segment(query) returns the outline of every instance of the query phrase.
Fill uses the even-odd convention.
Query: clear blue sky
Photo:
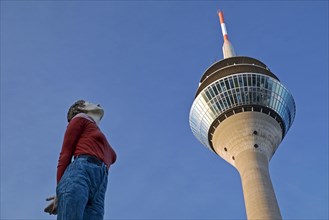
[[[105,108],[105,115],[100,127],[106,135],[118,155],[117,163],[111,167],[106,198],[105,219],[242,219],[246,217],[239,174],[233,167],[200,144],[190,130],[188,120],[189,112],[200,78],[206,69],[217,60],[222,59],[221,45],[223,41],[216,12],[219,8],[224,11],[228,33],[237,53],[263,60],[295,97],[297,109],[295,122],[270,163],[270,171],[283,219],[328,219],[328,1],[121,1],[1,1],[1,219],[55,219],[42,211],[46,205],[45,198],[55,193],[56,166],[64,132],[67,125],[66,118],[67,109],[75,100],[84,99],[99,103]]]

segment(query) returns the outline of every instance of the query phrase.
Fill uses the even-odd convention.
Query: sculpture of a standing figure
[[[64,137],[63,143],[58,162],[57,171],[57,179],[56,196],[48,198],[47,201],[52,201],[44,210],[50,214],[57,214],[57,220],[99,220],[103,219],[104,213],[104,202],[107,185],[109,168],[116,160],[116,154],[99,128],[98,125],[104,114],[104,110],[100,106],[80,99],[71,106],[67,114],[68,125]]]

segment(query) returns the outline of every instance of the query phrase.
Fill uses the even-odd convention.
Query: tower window
[[[232,159],[235,160],[235,158],[236,157],[232,156]]]
[[[256,130],[252,133],[255,135],[259,134],[258,133]]]
[[[224,151],[227,151],[227,148],[225,146]]]
[[[259,147],[258,144],[255,144],[254,147],[257,148]]]

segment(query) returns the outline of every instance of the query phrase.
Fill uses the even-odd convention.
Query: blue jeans
[[[108,178],[107,177],[107,168],[105,164],[99,165],[87,161],[87,158],[76,158],[66,169],[56,189],[57,199],[58,204],[57,211],[58,211],[57,220],[102,220],[104,215],[104,201]]]

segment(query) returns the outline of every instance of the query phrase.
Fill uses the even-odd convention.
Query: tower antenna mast
[[[222,32],[224,41],[223,44],[222,51],[223,49],[223,54],[224,58],[227,58],[236,56],[236,54],[234,50],[233,46],[230,42],[228,38],[228,35],[226,27],[224,20],[224,16],[223,12],[219,10],[218,13],[219,18]]]

